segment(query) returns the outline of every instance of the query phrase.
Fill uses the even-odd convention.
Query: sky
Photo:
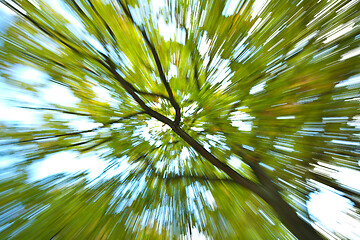
[[[360,235],[356,234],[359,223],[346,214],[350,212],[352,208],[350,201],[340,195],[335,191],[330,188],[323,187],[319,192],[310,194],[310,199],[307,204],[308,209],[315,221],[315,226],[320,232],[322,228],[335,229],[351,239],[360,239]],[[45,159],[34,164],[28,169],[33,182],[58,173],[76,173],[84,171],[89,171],[88,179],[95,179],[102,174],[105,169],[107,164],[99,158],[97,154],[86,154],[82,156],[74,152],[66,151],[47,156]],[[28,99],[19,93],[7,89],[3,78],[0,78],[0,111],[7,114],[0,114],[0,121],[6,121],[17,122],[30,125],[39,120],[37,114],[32,111],[13,107],[8,100],[16,98],[25,101],[34,101],[36,104],[36,99]],[[56,86],[43,89],[43,99],[50,102],[58,103],[61,98],[61,103],[70,106],[75,104],[77,100],[67,89]],[[16,66],[12,71],[16,78],[22,81],[27,82],[46,81],[47,75],[31,67]],[[332,176],[340,182],[355,189],[360,193],[360,173],[357,171],[339,168],[337,172]],[[184,37],[184,32],[174,27],[171,23],[167,24],[161,19],[158,26],[161,35],[166,39],[176,39],[182,44]],[[243,113],[239,113],[232,116],[233,125],[244,131],[251,131],[251,124],[245,120],[252,117]],[[11,13],[0,4],[0,34],[11,19]],[[59,4],[59,0],[52,0],[53,6],[73,23],[75,27],[81,28],[78,22]],[[225,61],[214,78],[225,82],[228,75],[227,64]],[[237,0],[228,1],[227,7],[223,13],[226,16],[232,15],[239,1]],[[125,160],[119,167],[109,172],[105,177],[110,177],[120,172],[129,167]],[[340,86],[356,84],[360,83],[360,76],[349,79],[338,84]],[[264,90],[266,82],[262,82],[251,89],[249,94],[255,94]],[[255,16],[265,5],[267,0],[258,0],[252,16]],[[93,123],[84,121],[84,122],[73,123],[81,129],[89,129],[94,127]],[[205,54],[208,46],[205,35],[203,40],[199,46],[200,53]],[[99,97],[104,99],[111,100],[108,94],[102,88],[96,90]],[[156,122],[149,122],[149,129],[143,129],[144,138],[150,138],[150,128],[155,127]],[[193,239],[207,239],[202,235],[195,229],[193,229]],[[343,59],[359,54],[360,48],[344,55]],[[160,1],[153,0],[155,12],[161,7]],[[6,166],[11,163],[6,159],[1,158],[0,167]],[[175,64],[168,74],[175,75],[177,71]],[[91,39],[87,39],[97,48],[100,49],[99,44]],[[292,118],[295,116],[283,116],[278,119]],[[329,239],[339,239],[328,235]],[[343,32],[350,29],[344,28]],[[332,38],[337,37],[333,35]]]

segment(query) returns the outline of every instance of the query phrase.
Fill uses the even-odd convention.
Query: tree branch
[[[117,44],[117,40],[115,35],[111,28],[110,27],[99,13],[93,4],[91,0],[88,0],[90,5],[95,13],[100,19],[113,39],[116,44]]]
[[[128,8],[119,0],[118,0],[123,10],[127,16],[138,30],[140,31],[147,45],[150,49],[155,61],[159,74],[161,80],[164,85],[169,96],[170,103],[171,103],[175,110],[175,118],[174,123],[177,127],[179,125],[181,118],[181,110],[179,105],[175,99],[171,88],[167,80],[158,54],[154,46],[151,42],[149,38],[144,29],[140,28],[135,22]]]
[[[53,33],[49,30],[42,26],[32,18],[29,16],[20,11],[19,10],[3,0],[0,0],[0,2],[10,9],[14,12],[26,19],[30,22],[47,35],[52,38],[60,42],[75,52],[79,54],[80,54],[80,51],[63,40],[62,38],[64,38],[67,40],[68,40],[65,36],[55,31],[54,29],[51,30],[54,31],[58,34],[58,36]],[[18,7],[21,7],[18,5],[17,3]]]
[[[16,106],[19,108],[27,109],[38,110],[55,111],[67,114],[69,114],[81,116],[91,116],[90,114],[86,113],[75,112],[59,109],[53,108],[37,107],[20,106]]]
[[[196,84],[198,91],[202,90],[201,89],[201,86],[199,81],[198,70],[197,65],[198,64],[194,63],[194,76]]]
[[[156,93],[147,92],[138,90],[135,90],[135,92],[139,94],[144,95],[152,96],[162,98],[170,101],[169,97],[166,96],[162,94]]]
[[[106,127],[112,124],[117,123],[123,120],[136,116],[136,115],[146,113],[144,112],[137,112],[132,114],[131,114],[109,122],[104,124],[101,126],[94,128],[86,130],[73,132],[68,133],[60,134],[49,136],[40,137],[26,140],[21,140],[14,142],[0,144],[0,146],[4,146],[14,144],[31,142],[44,140],[54,138],[68,136],[72,136],[79,135],[85,133],[92,132]]]
[[[133,98],[146,112],[146,113],[160,121],[164,122],[164,123],[172,125],[173,121],[153,110],[145,104],[145,102],[141,100],[134,90],[135,88],[118,74],[116,70],[116,65],[112,62],[110,58],[104,54],[100,52],[98,52],[106,61],[108,65],[104,64],[103,61],[88,54],[87,55],[93,59],[98,62],[112,73],[115,78]],[[78,54],[81,55],[83,54],[78,50],[64,41],[59,37],[52,33],[44,27],[39,24],[35,20],[21,12],[13,6],[2,0],[0,2],[21,16],[27,19],[43,32],[50,37],[55,39],[59,41],[65,45]],[[178,124],[180,120],[180,107],[176,110],[176,117],[174,122]],[[124,8],[124,10],[134,23],[134,22],[128,9]],[[68,40],[66,37],[59,33],[54,30],[51,30],[56,32],[60,36]],[[172,92],[170,90],[170,99],[173,98]],[[174,104],[174,99],[170,101]],[[162,70],[162,75],[165,76],[163,72]],[[120,0],[120,4],[123,5]]]
[[[216,167],[224,172],[235,181],[235,182],[251,191],[260,196],[263,194],[263,190],[261,186],[244,177],[241,175],[236,171],[226,164],[222,162],[213,155],[208,151],[198,142],[189,135],[183,130],[180,128],[174,126],[170,126],[173,130],[176,133],[185,141],[196,151],[202,156]]]
[[[166,79],[163,69],[163,68],[158,55],[155,48],[150,41],[145,31],[145,30],[139,28],[144,38],[152,53],[156,63],[160,77],[165,87],[170,99],[170,101],[175,110],[176,113],[174,123],[176,124],[174,125],[179,125],[181,118],[181,112],[180,107],[176,101],[173,94],[172,90],[167,80]]]
[[[104,139],[103,140],[91,146],[84,149],[81,149],[80,152],[86,152],[91,150],[101,145],[110,141],[111,139],[112,141],[112,137],[108,137]]]
[[[173,125],[173,121],[161,114],[155,111],[145,104],[145,102],[140,98],[136,92],[134,87],[128,82],[117,72],[115,63],[108,57],[104,56],[105,59],[107,64],[106,64],[101,61],[98,62],[101,64],[112,74],[116,81],[120,83],[120,84],[125,90],[142,108],[147,114],[164,123],[170,125],[168,126]]]

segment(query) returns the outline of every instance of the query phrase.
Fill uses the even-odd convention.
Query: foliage
[[[178,239],[196,229],[213,239],[289,239],[305,237],[295,225],[299,220],[310,233],[312,227],[296,216],[295,211],[305,219],[311,220],[306,205],[310,193],[316,192],[321,184],[332,187],[359,207],[359,193],[332,178],[331,170],[343,168],[359,171],[359,77],[360,72],[359,41],[359,3],[355,1],[269,1],[261,7],[259,1],[240,1],[236,7],[224,1],[168,1],[159,6],[153,1],[102,1],[98,0],[60,1],[2,1],[2,4],[16,13],[11,24],[2,34],[0,69],[4,81],[21,95],[14,104],[37,114],[38,121],[27,124],[4,122],[1,135],[3,151],[19,161],[8,170],[16,172],[14,177],[5,176],[1,183],[2,238],[27,239]],[[91,181],[83,174],[72,176],[59,175],[35,182],[29,181],[27,169],[43,159],[61,151],[71,151],[84,155],[95,152],[108,166],[99,180]],[[45,75],[35,81],[19,80],[11,70],[19,66],[38,70]],[[70,103],[64,97],[54,102],[41,100],[50,88],[65,93],[76,100]],[[114,169],[118,174],[106,175]],[[75,121],[90,128],[79,127]]]

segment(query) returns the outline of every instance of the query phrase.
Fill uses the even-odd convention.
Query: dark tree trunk
[[[320,234],[308,223],[297,215],[296,211],[282,198],[278,188],[265,173],[260,165],[256,163],[248,163],[261,183],[260,185],[249,180],[241,175],[229,166],[218,159],[208,151],[199,143],[184,131],[180,128],[171,124],[170,126],[175,132],[201,155],[219,169],[223,171],[237,183],[256,194],[272,207],[274,211],[282,222],[294,236],[301,240],[323,240]]]
[[[294,236],[301,240],[323,240],[320,234],[308,223],[300,217],[297,214],[294,208],[289,205],[281,196],[277,191],[268,190],[264,189],[263,193],[259,195],[264,201],[272,207],[274,211],[277,215],[280,220],[288,229]]]

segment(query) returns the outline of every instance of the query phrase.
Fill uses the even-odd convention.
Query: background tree
[[[5,122],[1,141],[3,151],[19,160],[8,169],[16,174],[1,181],[3,225],[2,238],[26,239],[157,239],[177,239],[197,229],[213,239],[322,239],[322,235],[313,228],[306,205],[310,193],[317,191],[319,183],[339,191],[355,205],[359,207],[359,192],[334,180],[330,170],[347,168],[359,171],[359,10],[358,1],[267,1],[241,1],[234,5],[232,1],[168,1],[164,2],[79,0],[49,1],[0,1],[16,15],[11,24],[2,35],[1,58],[1,73],[7,84],[23,96],[14,98],[12,104],[36,113],[41,120],[27,125]],[[96,151],[108,165],[101,179],[91,183],[83,174],[73,176],[54,176],[34,183],[29,181],[27,169],[50,154],[69,150],[83,154]],[[35,81],[19,81],[11,71],[16,66],[28,66],[41,72],[45,75]],[[38,100],[52,89],[63,91],[75,100],[70,104],[64,96],[55,103]],[[115,169],[119,172],[110,177],[105,173]]]

